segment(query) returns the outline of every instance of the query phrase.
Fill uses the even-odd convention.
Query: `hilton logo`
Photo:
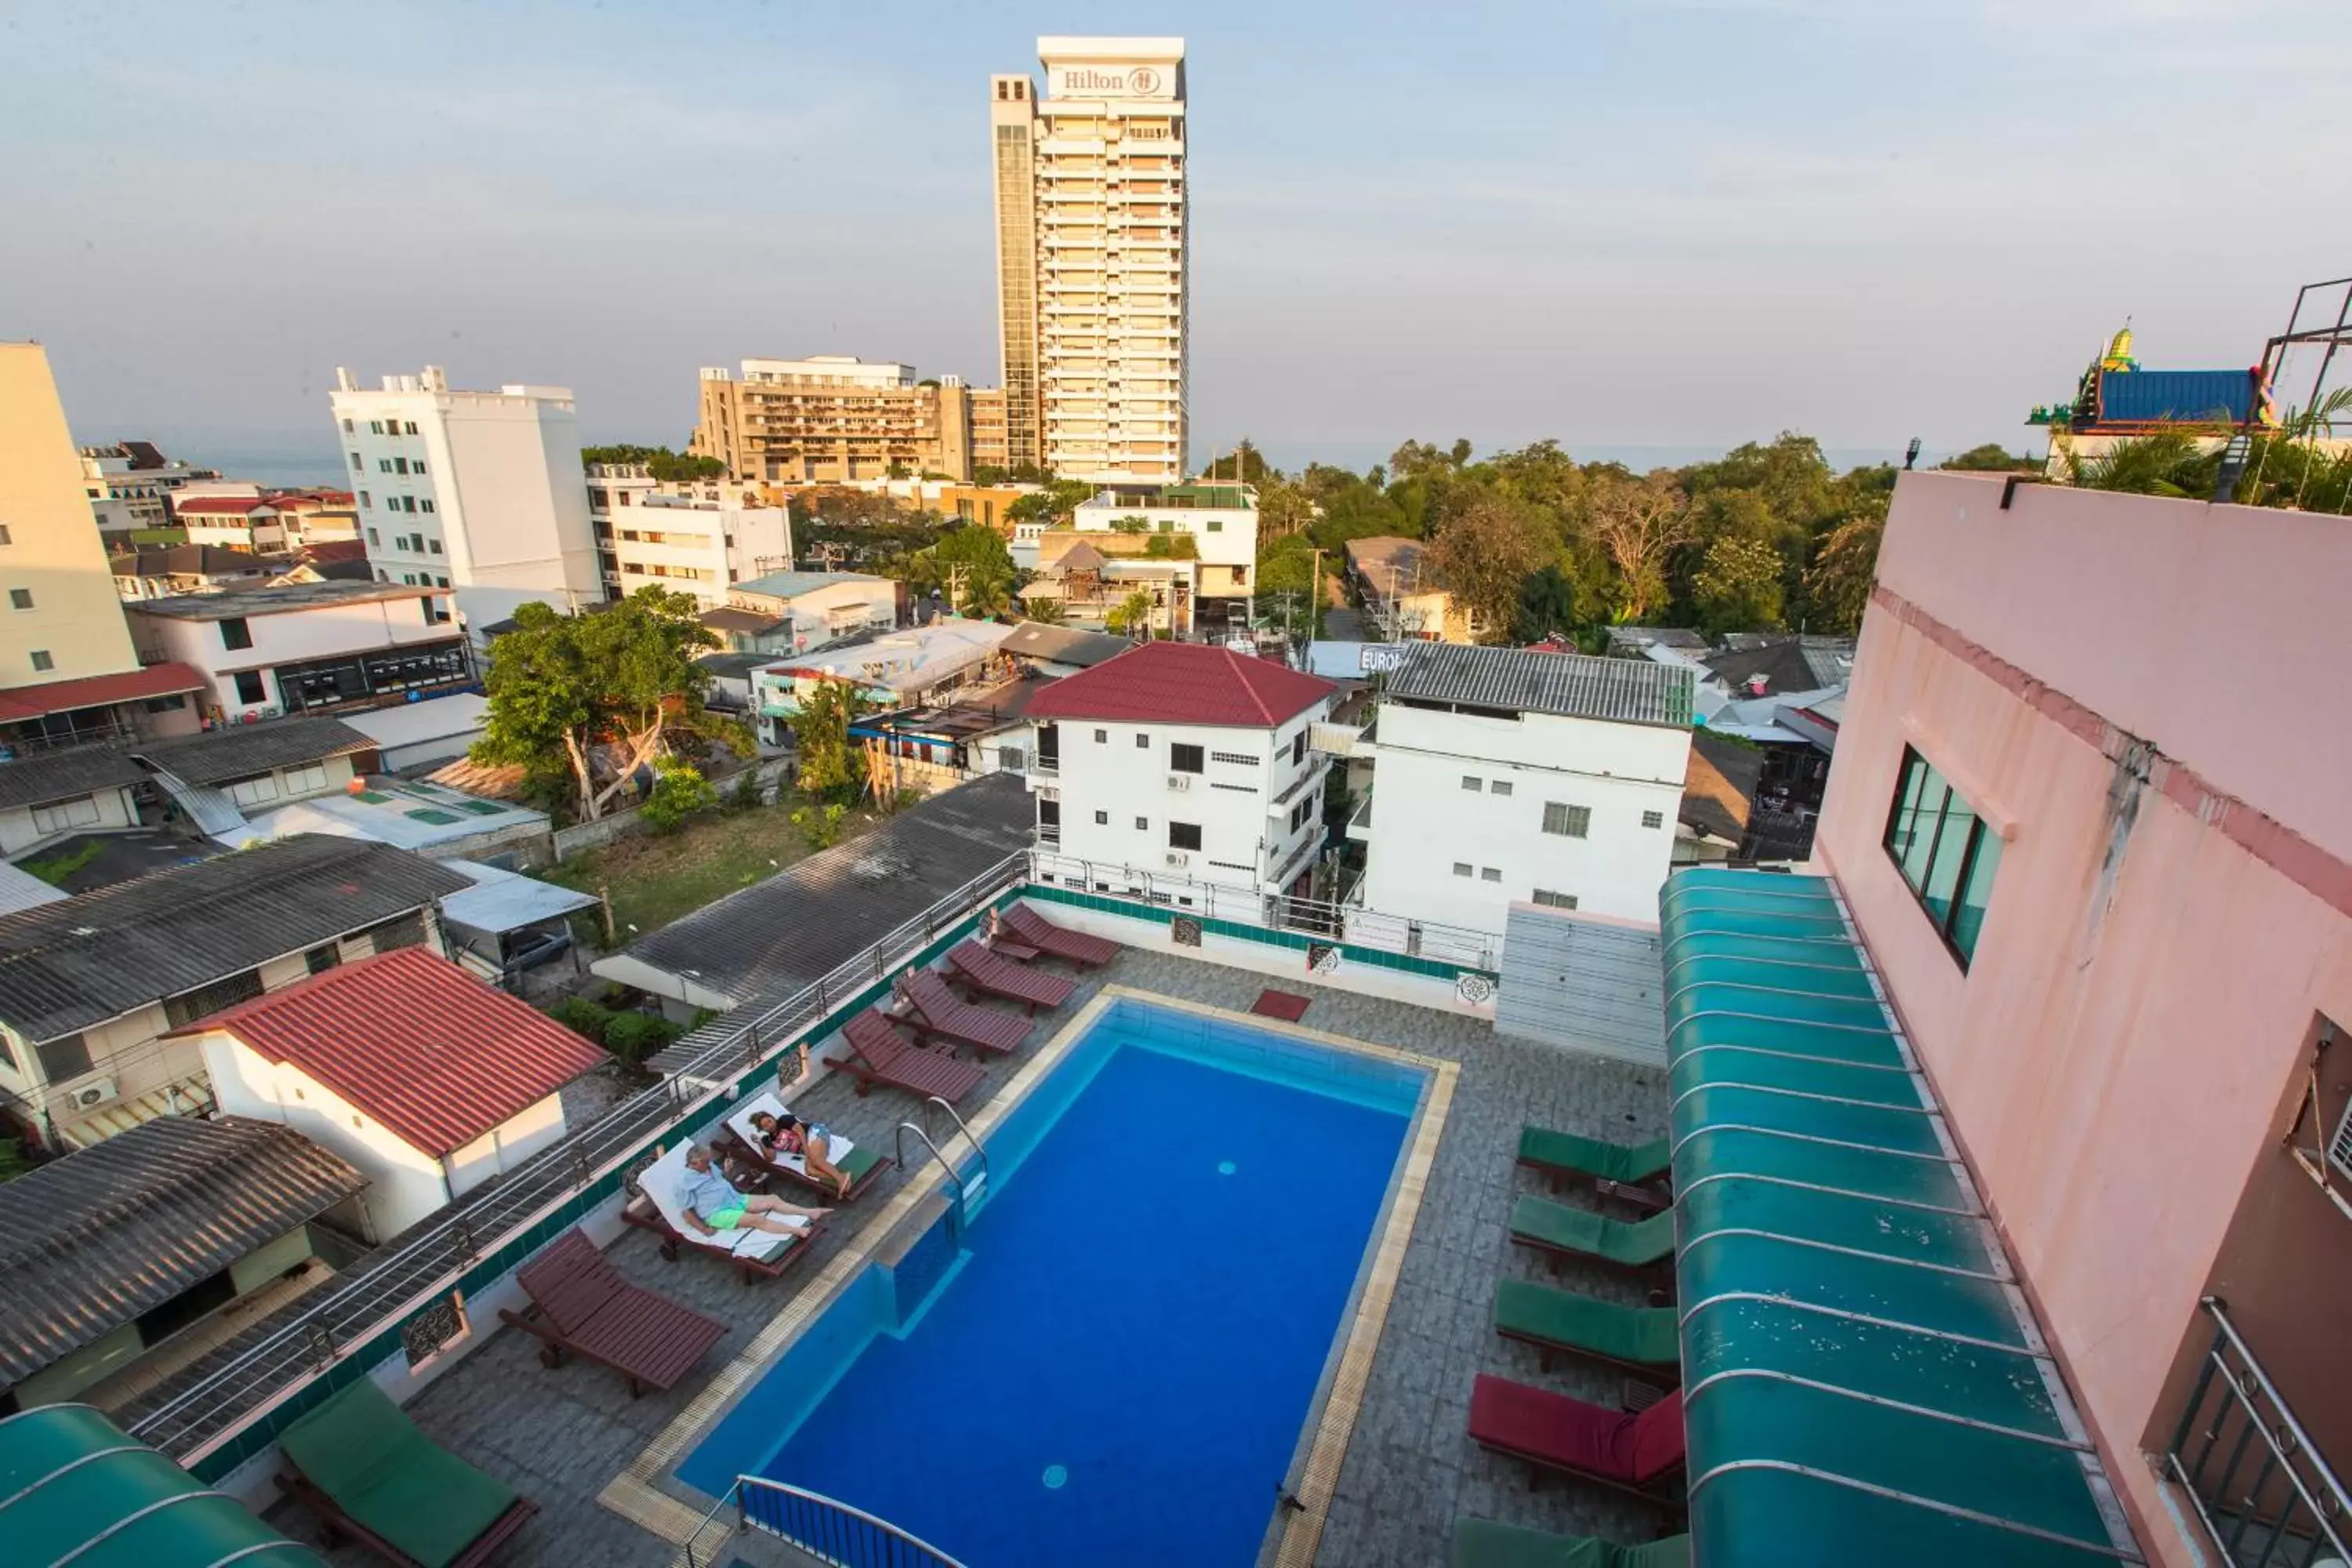
[[[1108,70],[1085,67],[1070,67],[1063,72],[1062,88],[1068,93],[1097,93],[1144,97],[1155,95],[1162,89],[1161,75],[1153,68],[1142,67],[1127,71]]]

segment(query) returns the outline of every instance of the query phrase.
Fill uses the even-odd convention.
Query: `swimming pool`
[[[1045,1563],[1248,1564],[1257,1557],[1389,1195],[1428,1076],[1417,1068],[1213,1016],[1120,996],[1105,1005],[1057,1064],[988,1135],[991,1188],[963,1224],[952,1213],[855,1278],[678,1466],[679,1479],[716,1496],[740,1473],[762,1475],[834,1497],[892,1521],[975,1568]]]

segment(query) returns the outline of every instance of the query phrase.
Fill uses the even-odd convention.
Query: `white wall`
[[[547,1096],[447,1158],[452,1195],[461,1195],[505,1172],[511,1171],[530,1156],[561,1140],[566,1126],[559,1095]]]
[[[1383,703],[1378,714],[1364,904],[1379,911],[1502,934],[1511,902],[1531,900],[1537,889],[1575,896],[1579,910],[1655,924],[1658,891],[1669,870],[1689,744],[1687,730],[1528,714],[1511,720]],[[1580,839],[1542,831],[1549,802],[1590,808],[1589,837]],[[1643,826],[1643,813],[1657,813],[1659,826]],[[1507,795],[1493,793],[1496,781],[1511,786]]]
[[[0,810],[0,855],[12,855],[45,839],[69,833],[125,828],[136,826],[136,816],[128,786],[116,786],[63,801],[44,803],[37,812],[32,806]]]
[[[1199,563],[1213,569],[1199,572],[1196,591],[1208,596],[1231,596],[1253,591],[1257,546],[1258,513],[1255,508],[1202,509],[1120,505],[1092,500],[1073,510],[1071,527],[1083,531],[1108,531],[1116,520],[1139,516],[1149,520],[1155,533],[1167,522],[1167,532],[1194,539]],[[1244,568],[1244,580],[1234,583],[1231,568]]]
[[[448,591],[427,595],[421,590],[415,595],[315,606],[294,611],[244,617],[252,646],[242,650],[226,647],[219,621],[192,620],[125,605],[140,649],[192,666],[206,677],[205,701],[232,718],[282,705],[275,677],[265,679],[263,702],[250,705],[237,700],[234,672],[446,640],[459,635],[453,622],[427,620],[425,606],[428,599],[446,614],[453,603]]]

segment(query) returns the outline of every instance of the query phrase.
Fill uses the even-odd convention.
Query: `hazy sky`
[[[1194,253],[1192,403],[1196,458],[1245,432],[1279,458],[1371,459],[1403,437],[1714,447],[1797,427],[1840,449],[2024,440],[2027,406],[2063,395],[2104,334],[2132,312],[2144,363],[2192,368],[2250,363],[2303,282],[2352,271],[2342,91],[2352,9],[2245,0],[1729,0],[1726,3],[1103,5],[693,4],[70,4],[0,0],[0,336],[44,339],[82,439],[189,429],[326,442],[325,390],[338,363],[367,377],[442,363],[459,384],[571,384],[589,437],[682,442],[693,420],[696,368],[751,355],[847,353],[996,381],[985,78],[1029,67],[1038,32],[1181,33],[1189,42]]]

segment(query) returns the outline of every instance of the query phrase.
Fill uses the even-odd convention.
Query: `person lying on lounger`
[[[811,1177],[834,1184],[840,1194],[846,1198],[851,1179],[829,1162],[830,1132],[824,1125],[806,1122],[788,1113],[780,1116],[763,1111],[753,1114],[752,1120],[761,1150],[771,1158],[798,1155]]]
[[[767,1195],[741,1194],[714,1165],[709,1150],[696,1144],[686,1156],[688,1171],[678,1185],[677,1201],[687,1221],[707,1237],[731,1230],[751,1229],[783,1234],[795,1233],[799,1227],[787,1223],[790,1216],[815,1219],[829,1211],[822,1208],[803,1208]]]

